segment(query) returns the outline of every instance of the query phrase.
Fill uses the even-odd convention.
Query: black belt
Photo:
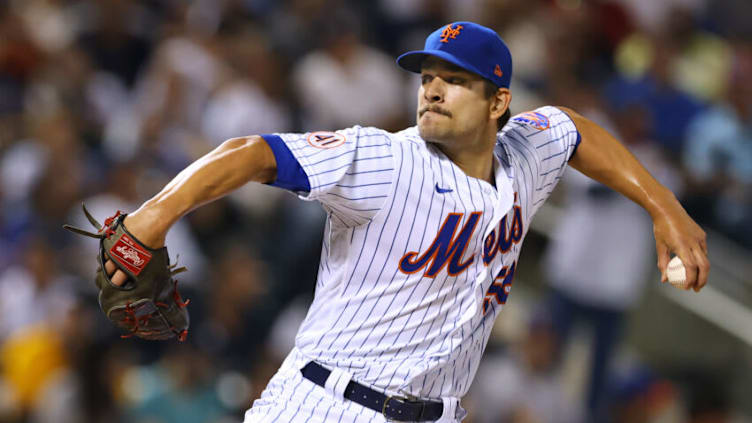
[[[443,403],[428,401],[413,401],[397,397],[388,396],[351,380],[345,388],[344,397],[350,400],[382,414],[389,420],[400,421],[431,421],[438,420],[443,412]],[[302,368],[301,372],[303,376],[318,385],[324,387],[331,371],[312,361]]]

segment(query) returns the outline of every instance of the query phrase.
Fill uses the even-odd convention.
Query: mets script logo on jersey
[[[474,254],[462,263],[462,258],[480,218],[483,212],[472,212],[458,234],[457,230],[464,215],[463,213],[450,213],[445,220],[432,244],[424,253],[416,252],[409,252],[403,256],[399,263],[399,269],[404,273],[411,274],[428,267],[423,276],[433,278],[448,264],[448,274],[454,277],[467,269],[474,260]]]
[[[456,276],[465,270],[473,263],[475,258],[474,254],[463,262],[462,259],[478,223],[482,212],[472,212],[457,235],[457,231],[464,215],[463,213],[450,213],[446,218],[434,240],[425,252],[421,253],[416,251],[409,252],[402,257],[399,263],[399,268],[403,273],[411,274],[427,268],[423,276],[432,278],[436,276],[444,267],[448,265],[447,271],[450,276]],[[498,228],[493,230],[484,241],[482,261],[486,267],[495,258],[500,250],[503,254],[509,251],[512,246],[520,242],[524,233],[524,227],[520,206],[516,205],[511,213],[511,223],[508,218],[509,214],[501,219]],[[515,203],[518,195],[515,193]]]
[[[483,261],[484,265],[488,266],[500,250],[502,254],[507,252],[516,244],[520,242],[524,233],[524,227],[520,205],[515,205],[513,209],[511,222],[509,222],[508,215],[504,216],[501,220],[497,229],[495,229],[486,237],[483,247]],[[517,192],[513,201],[517,202]]]
[[[344,144],[346,140],[345,136],[339,133],[324,131],[318,131],[310,134],[307,138],[309,144],[316,148],[325,149],[329,149],[338,147]]]
[[[448,43],[450,39],[455,39],[457,35],[459,35],[464,26],[460,25],[456,25],[453,29],[452,24],[448,24],[443,30],[441,34],[441,43]]]
[[[548,118],[544,115],[540,113],[536,112],[526,112],[516,116],[511,120],[522,123],[530,126],[536,129],[540,130],[544,130],[549,128],[550,124]]]

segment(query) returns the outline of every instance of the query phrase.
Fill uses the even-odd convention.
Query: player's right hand
[[[707,255],[706,234],[677,202],[675,206],[667,209],[663,214],[653,219],[658,265],[662,275],[661,281],[667,281],[666,269],[672,253],[678,255],[684,264],[689,288],[698,292],[706,285],[710,268],[710,264]]]

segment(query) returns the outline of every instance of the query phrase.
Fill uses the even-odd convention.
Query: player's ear
[[[506,111],[509,107],[512,97],[510,90],[506,88],[498,88],[493,97],[491,102],[490,117],[494,120],[496,120],[502,116]]]

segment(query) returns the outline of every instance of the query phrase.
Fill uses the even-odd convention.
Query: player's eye
[[[421,76],[421,80],[422,84],[426,84],[430,82],[433,78],[431,75],[425,74]]]
[[[455,84],[459,85],[464,83],[465,81],[463,78],[459,77],[450,77],[446,80],[451,84]]]

